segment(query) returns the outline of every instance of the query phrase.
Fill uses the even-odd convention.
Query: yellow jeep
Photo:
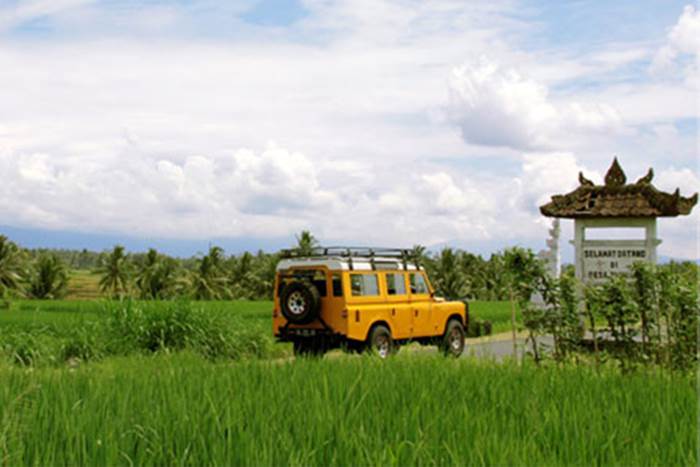
[[[311,256],[295,256],[291,253],[277,265],[274,293],[273,332],[278,341],[293,343],[295,355],[308,354],[320,355],[329,350],[336,348],[359,352],[369,350],[384,358],[396,352],[401,344],[412,342],[428,345],[438,345],[446,355],[459,356],[464,350],[465,329],[468,323],[468,304],[460,302],[449,302],[436,297],[423,267],[411,259],[410,250],[334,247],[316,248]]]

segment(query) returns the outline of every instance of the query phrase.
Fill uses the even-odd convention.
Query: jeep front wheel
[[[372,330],[369,336],[367,344],[369,350],[379,356],[380,358],[385,359],[396,352],[396,345],[393,340],[389,329],[383,325],[377,325]]]
[[[447,324],[441,347],[443,353],[447,356],[459,357],[463,353],[465,344],[465,332],[462,324],[458,320],[452,319]]]

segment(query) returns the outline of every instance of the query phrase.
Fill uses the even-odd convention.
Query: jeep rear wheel
[[[317,288],[311,283],[304,281],[296,281],[290,283],[284,287],[280,295],[280,305],[283,316],[291,323],[296,324],[307,324],[313,321],[318,317],[320,309],[320,294]]]
[[[395,353],[397,349],[392,337],[389,329],[383,325],[376,325],[370,333],[367,344],[369,350],[373,353],[384,359]]]
[[[446,356],[458,357],[463,353],[465,344],[465,333],[462,323],[455,319],[451,319],[447,324],[441,345],[441,349]]]

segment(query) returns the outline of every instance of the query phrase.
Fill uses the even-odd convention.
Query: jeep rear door
[[[426,278],[423,272],[419,271],[414,271],[409,273],[409,279],[410,303],[413,314],[413,328],[412,337],[416,337],[429,336],[434,334],[431,324],[431,311],[432,303],[429,286]]]

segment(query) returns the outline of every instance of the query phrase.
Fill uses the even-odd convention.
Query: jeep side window
[[[406,288],[405,283],[404,274],[400,273],[387,273],[386,275],[387,291],[388,295],[406,295]]]
[[[342,297],[343,295],[342,284],[342,278],[341,274],[337,273],[333,273],[332,278],[332,286],[333,296],[336,297]]]
[[[377,274],[350,274],[352,296],[375,296],[379,295],[378,282]]]
[[[416,294],[428,294],[428,288],[424,278],[422,274],[418,273],[410,273],[410,283],[411,293]]]

